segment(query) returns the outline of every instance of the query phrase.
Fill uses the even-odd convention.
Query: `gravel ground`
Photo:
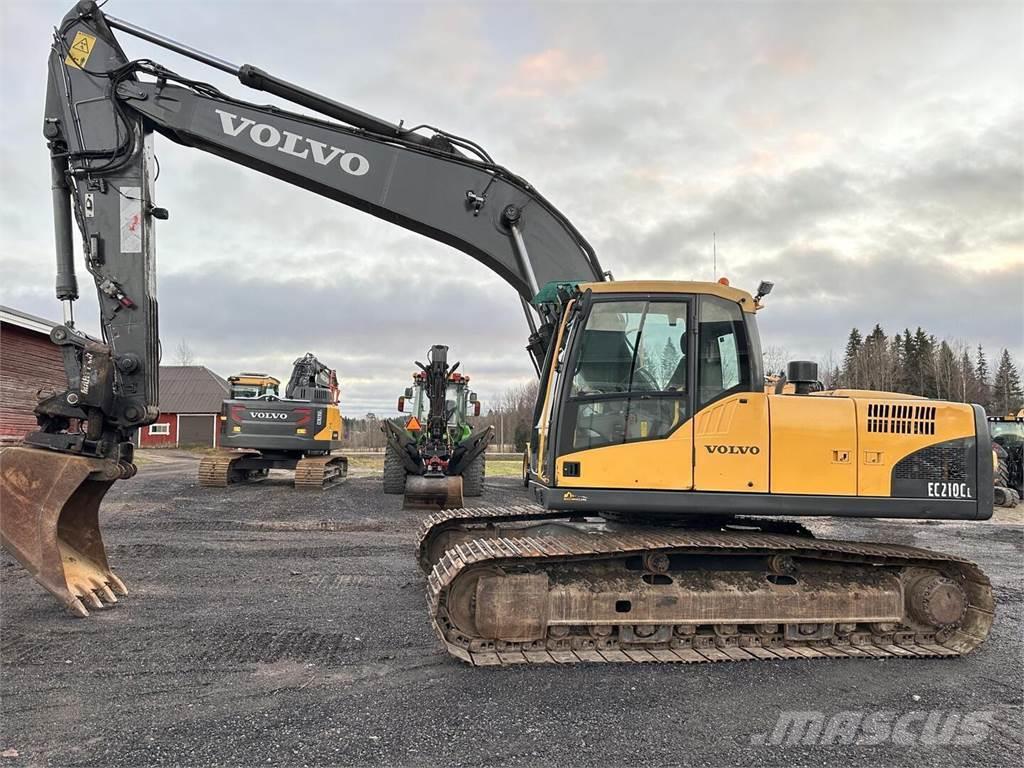
[[[103,529],[112,563],[132,592],[117,606],[81,621],[68,618],[6,553],[2,561],[2,715],[0,767],[29,765],[616,765],[620,764],[750,766],[1021,765],[1022,617],[1024,528],[1019,523],[945,524],[817,521],[810,524],[818,535],[904,543],[955,552],[979,562],[993,580],[1000,608],[990,640],[973,655],[955,660],[801,661],[690,665],[592,665],[474,670],[442,653],[427,620],[421,576],[412,556],[419,514],[400,511],[400,498],[382,496],[377,478],[364,474],[322,494],[295,491],[280,477],[258,486],[215,490],[196,487],[194,458],[157,453],[134,480],[117,484],[104,504]],[[920,734],[927,714],[993,712],[992,727],[975,730],[974,744],[935,746],[901,738],[877,746],[831,745],[763,746],[784,709],[838,716],[845,712],[911,714],[910,734]],[[507,503],[524,498],[515,480],[491,480],[483,503]]]

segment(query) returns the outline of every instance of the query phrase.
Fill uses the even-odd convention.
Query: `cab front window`
[[[574,351],[569,405],[561,428],[562,446],[569,450],[579,450],[665,436],[689,418],[688,320],[690,303],[684,300],[599,301],[593,304]]]
[[[446,388],[445,403],[446,419],[451,422],[465,423],[468,414],[467,407],[466,387],[450,383]],[[430,403],[424,387],[420,385],[415,388],[415,393],[411,411],[421,423],[425,423],[429,415]]]

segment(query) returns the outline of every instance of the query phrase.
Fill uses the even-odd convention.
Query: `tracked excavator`
[[[80,612],[121,584],[107,567],[97,522],[98,505],[112,482],[133,472],[130,435],[156,418],[158,345],[153,226],[167,215],[154,198],[152,133],[258,170],[450,245],[492,268],[518,292],[531,331],[527,347],[540,378],[528,467],[530,505],[437,511],[426,520],[418,545],[431,619],[447,651],[470,664],[748,660],[959,656],[986,640],[995,611],[991,585],[978,566],[957,556],[898,544],[819,539],[793,517],[894,518],[975,521],[992,516],[992,445],[981,408],[876,391],[816,391],[813,365],[789,365],[793,394],[764,392],[757,318],[770,284],[752,293],[716,282],[612,281],[583,235],[529,183],[494,162],[478,144],[439,129],[390,123],[248,66],[235,65],[109,15],[83,0],[60,23],[52,43],[44,133],[51,151],[59,297],[69,305],[76,296],[72,245],[73,209],[101,306],[102,341],[87,340],[68,321],[52,334],[65,353],[69,388],[37,405],[40,429],[3,454],[3,540],[44,586]],[[128,60],[114,35],[115,28],[237,76],[242,84],[289,100],[317,116],[248,103],[145,59]]]
[[[231,397],[222,403],[220,418],[220,447],[236,450],[219,452],[202,458],[199,469],[199,484],[208,487],[225,487],[232,484],[259,481],[267,477],[271,469],[293,470],[296,489],[323,489],[337,484],[347,476],[348,459],[332,452],[340,449],[343,436],[343,422],[339,406],[340,392],[336,371],[327,367],[310,352],[294,361],[292,373],[285,390],[285,398],[278,397],[272,378],[256,375],[230,377]]]
[[[403,426],[388,419],[381,427],[387,441],[384,465],[384,492],[403,495],[403,508],[432,510],[458,508],[463,505],[463,496],[481,496],[483,488],[487,447],[493,438],[494,430],[489,426],[474,431],[467,420],[470,406],[479,415],[479,403],[476,394],[469,391],[469,378],[458,371],[460,363],[449,365],[447,358],[448,346],[434,344],[429,351],[426,364],[416,361],[419,370],[413,376],[413,385],[399,398],[398,408],[401,413],[409,406],[412,413]]]

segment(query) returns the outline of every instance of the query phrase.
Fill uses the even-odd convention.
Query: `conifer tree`
[[[977,391],[975,402],[983,406],[987,411],[991,405],[991,389],[989,375],[989,370],[986,357],[982,345],[979,344],[977,348],[977,359],[975,369],[975,376]]]
[[[850,332],[845,350],[842,371],[843,386],[855,389],[860,388],[862,385],[860,374],[858,367],[858,357],[862,344],[862,337],[860,332],[857,328],[853,328]]]
[[[1007,349],[1003,349],[997,370],[993,380],[992,391],[992,407],[993,415],[1004,415],[1015,414],[1022,406],[1024,399],[1019,373]]]

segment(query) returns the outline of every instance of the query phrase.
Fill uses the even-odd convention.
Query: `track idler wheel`
[[[115,593],[127,595],[125,584],[110,570],[99,527],[98,512],[101,501],[115,480],[134,475],[134,465],[59,453],[37,448],[11,447],[0,452],[0,543],[15,556],[36,580],[75,614],[82,617],[90,615],[85,604],[97,609],[118,602]]]
[[[427,477],[415,475],[409,475],[406,479],[403,509],[430,510],[453,509],[463,507],[463,480],[461,476]]]

